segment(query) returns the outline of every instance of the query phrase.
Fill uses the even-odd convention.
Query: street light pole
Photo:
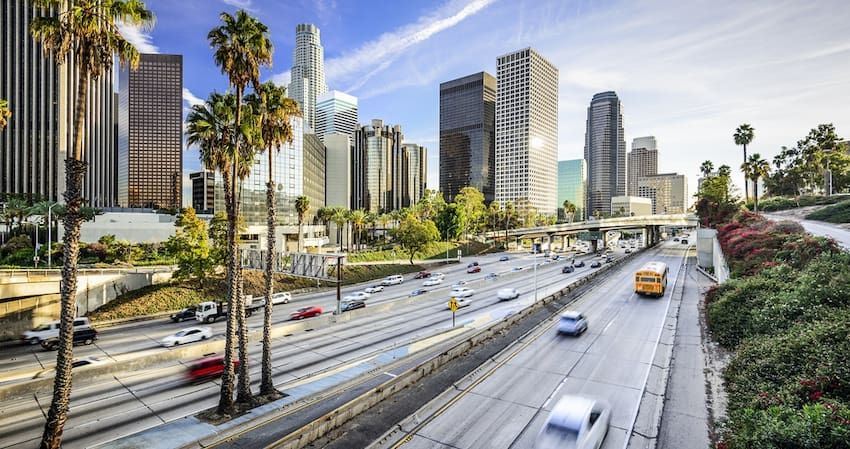
[[[535,249],[534,260],[534,300],[536,303],[538,298],[537,287],[538,287],[537,280],[537,252]]]
[[[52,261],[51,256],[52,250],[51,246],[52,242],[52,208],[60,203],[55,203],[48,207],[48,244],[47,242],[48,248],[47,252],[48,260],[48,269],[52,268]]]

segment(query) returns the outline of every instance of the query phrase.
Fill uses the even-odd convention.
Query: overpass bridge
[[[622,231],[626,230],[641,232],[647,245],[653,245],[659,241],[662,227],[697,227],[699,220],[695,214],[659,214],[655,215],[620,217],[569,223],[564,223],[538,227],[509,229],[502,231],[491,231],[484,234],[488,239],[499,240],[508,240],[513,238],[518,246],[522,240],[530,239],[534,241],[540,239],[551,245],[553,238],[562,238],[562,242],[568,241],[570,238],[579,239],[583,236],[592,241],[594,252],[597,240],[603,240],[603,245],[607,245],[608,231]]]

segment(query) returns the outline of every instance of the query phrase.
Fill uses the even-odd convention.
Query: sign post
[[[452,327],[455,327],[455,313],[459,307],[457,300],[453,297],[452,296],[448,303],[448,306],[452,312]]]

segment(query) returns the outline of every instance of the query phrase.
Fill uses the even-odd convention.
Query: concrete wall
[[[136,289],[169,281],[172,275],[171,271],[165,272],[131,272],[120,274],[106,274],[98,276],[86,276],[85,280],[78,282],[77,297],[77,316],[84,316],[119,296]]]
[[[701,228],[697,230],[697,257],[699,266],[705,268],[713,267],[714,271],[714,276],[718,283],[724,283],[729,277],[729,269],[727,264],[721,247],[717,238],[717,233],[715,229]]]

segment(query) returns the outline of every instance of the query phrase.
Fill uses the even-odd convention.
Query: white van
[[[44,323],[34,329],[24,332],[21,336],[22,343],[37,344],[44,340],[59,337],[59,327],[60,321],[53,321],[51,322]],[[74,319],[73,325],[75,330],[82,329],[90,328],[90,323],[88,317],[80,317]]]
[[[390,275],[383,279],[383,280],[380,285],[386,286],[402,284],[404,280],[403,276],[401,275]]]

